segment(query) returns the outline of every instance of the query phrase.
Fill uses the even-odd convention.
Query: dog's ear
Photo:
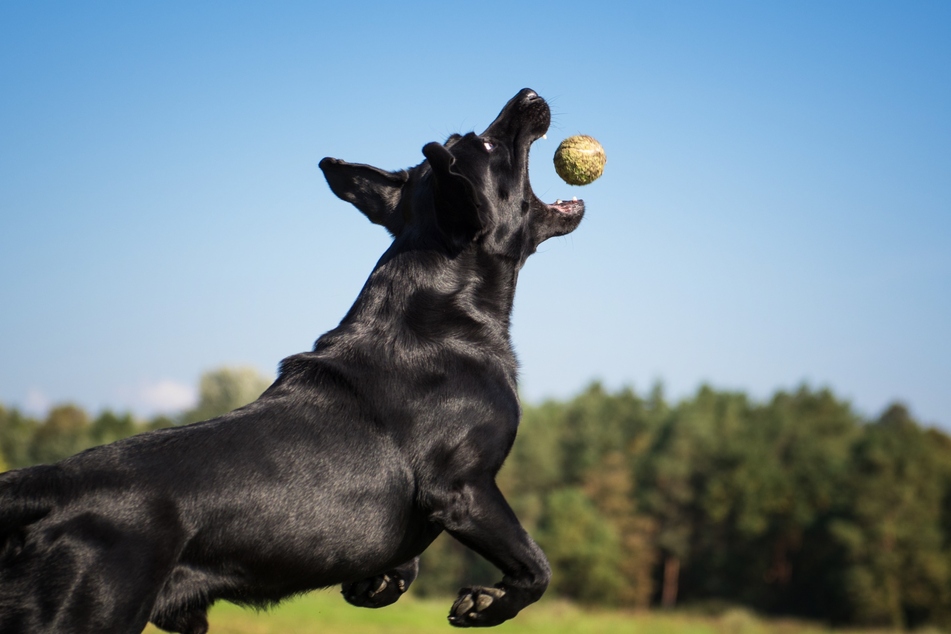
[[[401,214],[397,212],[403,188],[409,178],[409,173],[404,170],[393,172],[388,172],[369,165],[349,163],[328,157],[321,160],[319,164],[331,189],[335,195],[357,207],[372,222],[383,226],[395,237],[402,231],[405,221]]]
[[[422,150],[430,165],[432,172],[432,183],[437,223],[440,229],[450,241],[462,247],[486,227],[486,202],[470,179],[454,168],[456,160],[450,149],[437,142],[431,142],[424,146]]]

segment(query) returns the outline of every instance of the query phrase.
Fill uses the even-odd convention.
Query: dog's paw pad
[[[359,607],[378,608],[393,604],[407,590],[407,584],[397,573],[388,573],[351,583],[343,583],[341,592],[346,602]]]
[[[514,616],[504,607],[505,590],[493,587],[474,587],[461,590],[450,611],[449,620],[450,624],[459,627],[494,626]]]

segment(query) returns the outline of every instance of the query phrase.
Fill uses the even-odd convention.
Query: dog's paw
[[[458,627],[476,627],[495,626],[513,617],[518,611],[505,598],[507,593],[503,588],[478,586],[462,589],[452,607],[448,618],[451,625]]]
[[[408,585],[401,575],[394,571],[390,572],[351,583],[342,584],[342,595],[347,602],[358,607],[379,608],[395,603],[407,589]]]

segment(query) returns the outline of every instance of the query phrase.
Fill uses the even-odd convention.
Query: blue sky
[[[224,365],[250,365],[272,375],[281,357],[310,348],[317,336],[338,324],[387,242],[386,234],[330,193],[316,164],[325,155],[396,170],[422,161],[421,146],[456,131],[482,130],[518,89],[531,86],[552,103],[554,127],[533,149],[532,182],[542,199],[582,196],[589,211],[575,234],[546,242],[522,272],[512,332],[522,366],[522,388],[528,400],[571,396],[593,379],[645,391],[660,379],[672,399],[689,395],[703,382],[764,398],[802,383],[829,387],[871,417],[893,400],[905,401],[921,421],[951,429],[951,4],[944,2],[549,2],[264,3],[1,3],[0,18],[0,402],[38,413],[58,402],[131,410],[143,416],[188,404],[201,371]],[[549,160],[560,138],[579,133],[594,135],[605,145],[609,160],[603,179],[582,189],[560,183]]]

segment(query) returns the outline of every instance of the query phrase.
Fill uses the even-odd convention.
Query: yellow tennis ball
[[[557,173],[567,184],[580,186],[589,184],[601,176],[606,162],[606,154],[600,143],[595,139],[586,135],[575,135],[567,138],[560,143],[554,155],[554,165]]]

